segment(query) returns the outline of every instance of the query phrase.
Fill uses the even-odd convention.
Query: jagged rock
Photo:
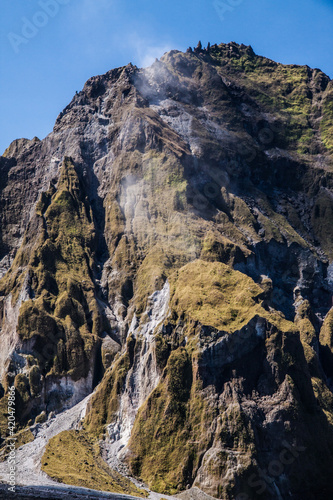
[[[194,52],[199,53],[202,51],[202,44],[200,40],[197,45],[194,49]]]

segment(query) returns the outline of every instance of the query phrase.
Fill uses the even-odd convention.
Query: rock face
[[[255,55],[251,47],[229,43],[183,52],[171,51],[145,70],[129,65],[90,79],[58,117],[53,132],[42,141],[21,139],[12,143],[0,159],[0,371],[2,386],[0,404],[1,434],[4,438],[8,387],[15,384],[19,424],[23,429],[39,416],[72,407],[91,393],[83,430],[99,443],[104,459],[121,473],[127,469],[159,493],[173,494],[194,486],[220,499],[322,499],[333,496],[331,476],[333,461],[333,324],[332,320],[333,260],[333,82],[317,68],[282,65]]]

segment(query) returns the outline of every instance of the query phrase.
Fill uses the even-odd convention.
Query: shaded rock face
[[[97,388],[90,401],[85,426],[95,439],[104,438],[103,453],[113,467],[125,466],[159,492],[174,493],[194,485],[217,498],[329,498],[333,491],[329,479],[333,454],[332,335],[332,244],[333,240],[332,155],[332,81],[320,71],[303,66],[284,66],[254,54],[251,48],[231,43],[185,53],[171,51],[145,70],[130,65],[90,79],[58,117],[53,132],[42,141],[21,139],[11,144],[0,161],[0,325],[1,422],[5,421],[7,390],[13,383],[16,387],[21,427],[40,414],[69,408]]]

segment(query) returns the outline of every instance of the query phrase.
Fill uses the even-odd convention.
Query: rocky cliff
[[[329,499],[333,494],[330,476],[333,463],[333,329],[332,310],[333,272],[333,83],[322,71],[304,66],[285,66],[256,55],[250,47],[230,43],[181,52],[172,50],[146,70],[129,65],[90,79],[58,117],[52,133],[43,140],[15,140],[0,158],[0,315],[1,435],[5,446],[8,387],[16,385],[18,430],[28,437],[40,422],[76,405],[92,392],[84,418],[75,430],[67,429],[49,440],[40,464],[51,478],[73,484],[95,484],[68,471],[74,456],[63,451],[62,440],[88,468],[87,456],[93,451],[100,475],[109,464],[113,475],[110,485],[103,475],[104,489],[133,492],[117,474],[131,474],[159,493],[174,494],[196,486],[209,495],[223,499]]]

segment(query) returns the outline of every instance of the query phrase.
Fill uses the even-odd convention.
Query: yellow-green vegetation
[[[136,309],[137,314],[141,314],[145,310],[147,302],[147,297],[152,294],[156,290],[161,289],[167,277],[174,268],[179,266],[181,261],[186,261],[186,257],[179,255],[170,254],[161,247],[157,245],[151,249],[140,266],[136,278],[136,287],[134,299],[135,299]]]
[[[258,197],[258,204],[262,212],[258,212],[258,219],[265,230],[265,237],[268,241],[272,238],[279,242],[283,242],[283,236],[287,241],[296,243],[305,248],[309,247],[306,242],[290,224],[287,219],[287,218],[282,215],[275,212],[272,208],[267,198],[263,192]]]
[[[188,264],[175,273],[170,279],[171,287],[171,307],[176,316],[187,320],[191,323],[195,322],[232,333],[241,328],[257,315],[267,319],[280,328],[287,331],[293,328],[293,324],[287,321],[281,316],[274,312],[269,312],[262,307],[261,296],[264,290],[249,277],[242,273],[234,270],[229,266],[220,262],[209,262],[198,260]]]
[[[8,396],[6,395],[0,399],[0,437],[4,439],[6,431],[7,430],[8,422]]]
[[[34,436],[29,427],[20,431],[18,432],[15,437],[17,438],[15,445],[18,448],[30,442],[34,441]]]
[[[323,410],[328,421],[333,431],[333,396],[331,391],[326,384],[321,378],[317,377],[311,377],[312,384],[315,396],[320,406]]]
[[[269,241],[273,239],[282,244],[285,240],[291,243],[294,242],[304,248],[309,246],[300,233],[306,234],[305,229],[296,212],[289,207],[288,214],[288,218],[274,211],[266,195],[262,192],[256,189],[252,192],[258,204],[252,214],[246,203],[240,198],[227,191],[223,186],[221,190],[225,206],[230,213],[230,218],[226,213],[220,212],[215,221],[220,225],[224,236],[215,236],[216,242],[226,236],[239,247],[244,255],[248,256],[250,252],[246,247],[248,244],[248,238],[255,242],[261,241],[258,231],[258,223],[264,231],[264,237],[265,241]],[[216,260],[221,260],[228,263],[233,264],[234,258],[241,255],[233,250],[233,259],[228,261],[220,258],[221,252],[217,253],[215,249]],[[329,230],[328,237],[325,233],[325,237],[329,239]],[[213,238],[209,234],[210,241]],[[288,220],[289,217],[293,225]],[[207,245],[206,241],[203,246]],[[205,238],[207,239],[208,233]]]
[[[274,133],[274,142],[284,147],[290,148],[301,154],[310,154],[316,150],[318,141],[318,128],[320,128],[322,140],[328,151],[332,150],[332,136],[333,132],[332,111],[332,85],[328,77],[319,70],[311,70],[308,66],[285,65],[277,63],[264,57],[258,56],[248,47],[242,47],[235,44],[221,44],[211,49],[210,56],[217,66],[222,75],[226,74],[242,86],[255,101],[268,112],[273,112],[276,119]],[[316,93],[324,91],[327,84],[327,87],[322,104],[322,119],[319,126],[313,121],[313,117],[318,115],[318,108],[319,104],[316,100]]]
[[[233,219],[234,224],[248,236],[249,236],[255,241],[259,241],[260,239],[255,228],[256,223],[256,219],[252,214],[247,204],[241,198],[230,193],[229,192],[227,196],[225,193],[226,190],[222,188],[222,192],[224,195],[224,199],[227,205],[231,212]]]
[[[26,444],[33,441],[35,439],[33,434],[30,429],[31,428],[27,428],[22,430],[21,430],[14,435],[13,437],[15,440],[15,448],[17,449]],[[0,449],[0,462],[5,461],[8,453],[7,442],[8,441],[4,440]]]
[[[3,452],[0,452],[1,460],[5,459],[6,454],[8,451],[6,448],[6,442],[8,426],[8,395],[4,395],[0,400],[0,438],[3,440],[1,444],[1,448],[3,448]],[[18,421],[16,429],[18,429],[14,437],[16,438],[15,444],[16,448],[17,448],[33,440],[34,437],[29,427],[21,429],[19,427],[20,423]]]
[[[320,332],[320,336],[319,338],[321,345],[326,346],[330,349],[333,354],[333,309],[332,307],[326,316],[326,317]]]
[[[169,136],[164,138],[168,146],[172,148],[170,155],[152,148],[141,154],[137,151],[120,155],[115,162],[113,169],[116,184],[104,200],[106,240],[111,258],[111,267],[118,272],[110,285],[111,294],[123,295],[122,290],[130,280],[133,285],[133,301],[139,315],[145,308],[148,296],[164,282],[165,275],[177,259],[181,265],[189,261],[191,250],[200,247],[200,238],[195,238],[193,229],[188,227],[187,222],[188,215],[184,211],[187,207],[186,193],[187,185],[184,175],[184,168],[179,159],[179,144],[172,144],[176,139],[174,134],[170,129]],[[141,117],[141,120],[148,120],[147,127],[155,127],[163,133],[161,124],[152,122],[153,118],[149,113]]]
[[[211,441],[210,425],[216,414],[216,407],[210,405],[197,372],[200,355],[196,341],[191,341],[189,336],[186,347],[174,347],[170,354],[162,336],[157,335],[157,355],[162,350],[166,359],[160,366],[165,366],[161,381],[140,409],[135,422],[129,445],[131,451],[128,460],[132,473],[142,478],[147,482],[150,488],[162,493],[174,494],[192,482],[204,453],[208,448]],[[270,323],[276,326],[276,331],[267,342],[267,350],[271,351],[284,369],[288,370],[295,362],[294,355],[289,355],[284,338],[292,338],[296,330],[293,324],[287,321],[277,312],[265,310],[261,304],[262,287],[254,283],[252,279],[219,262],[209,262],[199,260],[188,264],[170,276],[172,321],[177,322],[179,318],[187,327],[187,335],[196,333],[195,325],[199,324],[226,331],[231,333],[241,328],[257,315],[267,319]],[[241,454],[244,468],[250,467],[252,454],[254,449],[254,433],[240,406],[232,406],[225,412],[221,411],[219,423],[219,434],[221,442]],[[222,451],[208,466],[210,474],[219,482],[227,469],[227,456]]]
[[[322,139],[327,149],[331,152],[333,151],[333,85],[331,80],[327,88],[326,93],[324,97],[322,105],[323,115],[322,119],[320,123],[320,127]]]
[[[257,284],[249,277],[220,262],[211,262],[198,260],[184,266],[170,275],[171,297],[170,307],[172,312],[171,319],[175,326],[180,318],[185,324],[190,338],[186,349],[178,349],[180,338],[169,345],[162,335],[156,334],[156,358],[159,366],[163,368],[167,365],[167,383],[154,392],[153,399],[157,397],[163,399],[163,413],[165,410],[165,401],[168,400],[168,407],[171,413],[176,409],[176,419],[179,412],[185,413],[186,400],[191,396],[188,391],[191,386],[192,358],[198,355],[197,348],[196,325],[199,324],[231,333],[241,329],[257,316],[264,318],[282,331],[291,332],[296,331],[294,325],[286,320],[280,312],[268,311],[262,307],[262,297],[265,293],[265,289]],[[123,389],[126,376],[131,365],[134,350],[140,348],[140,340],[129,337],[126,350],[122,355],[118,354],[112,365],[106,372],[101,383],[92,397],[85,421],[87,431],[98,438],[102,438],[106,427],[113,419],[118,409],[120,393]],[[199,404],[200,396],[196,395],[191,404]],[[176,422],[170,421],[170,433]],[[156,423],[161,414],[156,413]],[[156,424],[150,423],[152,430]]]
[[[296,303],[296,312],[295,323],[299,329],[302,341],[310,344],[315,341],[316,337],[316,333],[313,324],[310,319],[311,312],[311,308],[310,304],[308,300],[301,299],[300,303]]]
[[[31,298],[22,303],[19,312],[17,331],[22,342],[33,340],[34,346],[34,360],[26,374],[18,374],[15,379],[21,421],[29,417],[31,400],[40,396],[42,377],[70,375],[74,380],[87,376],[93,352],[99,340],[101,329],[101,317],[95,294],[95,287],[92,276],[95,247],[95,232],[92,211],[80,182],[72,160],[65,157],[57,187],[51,187],[47,192],[42,194],[36,208],[36,213],[27,231],[22,245],[16,256],[11,269],[0,282],[0,292],[6,295],[11,293],[13,306],[24,282]]]
[[[189,320],[197,321],[203,325],[211,326],[218,329],[234,331],[239,329],[251,320],[261,309],[259,298],[262,292],[260,286],[254,283],[252,279],[241,273],[233,270],[230,266],[219,262],[208,262],[197,260],[180,269],[171,280],[171,306],[179,318],[185,314]]]
[[[131,336],[127,341],[126,350],[123,354],[117,355],[113,365],[105,372],[103,379],[96,390],[91,399],[88,406],[87,416],[85,422],[88,432],[98,438],[103,437],[106,425],[110,423],[118,409],[119,401],[119,397],[123,389],[126,376],[130,367],[135,341]]]
[[[316,343],[317,338],[315,329],[311,320],[311,307],[309,301],[301,299],[301,301],[296,304],[296,309],[295,324],[298,329],[300,333],[300,338],[303,346],[304,352],[305,357],[308,364],[313,373],[318,374],[318,359],[317,354],[313,347]]]
[[[44,423],[47,419],[47,415],[45,411],[42,411],[35,419],[35,423],[38,424]]]
[[[322,189],[319,194],[315,201],[315,205],[312,212],[312,225],[316,236],[321,243],[321,245],[326,254],[331,258],[333,257],[333,250],[332,246],[333,236],[333,202],[332,197],[330,192],[325,189]]]
[[[173,381],[172,370],[175,364],[183,371],[185,363],[189,363],[183,349],[179,349],[172,354],[165,373],[165,377],[140,410],[137,416],[131,436],[130,447],[132,452],[128,460],[132,473],[144,479],[152,490],[162,493],[174,494],[185,489],[186,484],[191,484],[199,467],[204,453],[210,446],[212,438],[212,431],[210,426],[216,415],[216,410],[208,401],[198,382],[191,387],[191,379],[178,374],[178,380]],[[233,405],[220,415],[218,422],[219,435],[222,442],[226,443],[244,457],[243,465],[250,461],[250,452],[253,448],[254,435],[250,425],[247,421],[239,405]],[[219,483],[227,469],[227,456],[221,452],[209,468],[209,474]],[[176,393],[171,392],[169,386],[175,386],[182,383],[182,397],[177,400]]]
[[[94,247],[94,228],[91,209],[84,198],[77,174],[71,160],[67,158],[64,162],[57,190],[43,194],[37,206],[37,216],[43,220],[43,229],[40,234],[38,243],[30,258],[28,271],[32,288],[35,295],[34,299],[25,301],[21,306],[18,324],[18,332],[22,340],[37,338],[37,349],[40,365],[44,374],[50,373],[59,374],[68,373],[75,379],[87,374],[90,355],[96,343],[100,328],[100,316],[95,296],[94,285],[91,278],[91,270]],[[47,343],[51,344],[48,349],[44,349]]]
[[[286,371],[295,361],[284,346],[284,335],[292,337],[296,330],[293,324],[285,320],[281,313],[266,310],[261,306],[262,296],[266,293],[265,282],[261,288],[252,279],[222,263],[197,260],[184,266],[169,277],[171,289],[171,316],[167,327],[175,328],[179,320],[186,326],[187,344],[182,346],[183,336],[156,335],[156,360],[163,373],[159,384],[139,410],[130,439],[128,462],[132,473],[141,478],[155,491],[173,494],[191,484],[201,462],[203,453],[209,448],[212,437],[209,425],[216,416],[216,408],[210,404],[198,371],[201,356],[198,333],[202,325],[232,333],[248,324],[256,316],[260,316],[275,326],[276,335],[271,335],[267,347],[277,358]],[[102,438],[106,426],[114,419],[134,351],[140,348],[140,339],[130,339],[125,353],[117,359],[106,373],[90,403],[85,421],[85,430],[96,438]],[[253,431],[241,408],[233,406],[226,413],[222,412],[219,425],[221,440],[243,455],[243,464],[250,466],[254,443]],[[226,458],[222,452],[212,465],[210,473],[218,478],[226,469]]]
[[[48,476],[57,481],[70,485],[123,494],[133,495],[139,497],[146,497],[147,493],[143,490],[138,489],[132,482],[112,469],[105,463],[101,457],[98,443],[93,441],[84,431],[72,431],[64,431],[52,438],[48,443],[44,454],[42,458],[42,469]]]
[[[200,451],[206,448],[209,442],[209,434],[207,434],[207,426],[213,416],[212,412],[200,391],[200,385],[192,384],[192,360],[186,349],[179,348],[171,353],[162,381],[139,410],[131,436],[130,447],[132,454],[129,458],[129,464],[133,474],[143,478],[153,490],[166,493],[173,494],[182,489],[187,482],[191,482],[193,470],[197,469],[200,458]]]
[[[313,177],[313,164],[310,155],[324,151],[323,143],[320,139],[319,126],[325,127],[327,122],[327,133],[332,134],[331,117],[331,106],[332,85],[326,75],[319,70],[312,70],[306,66],[282,65],[260,56],[256,56],[251,48],[231,43],[212,47],[209,53],[191,54],[173,51],[163,56],[162,61],[171,77],[179,81],[179,85],[199,85],[211,118],[219,123],[222,116],[226,129],[236,133],[244,149],[247,143],[256,160],[252,165],[266,161],[260,153],[260,147],[269,149],[276,146],[280,148],[292,150],[292,158],[297,157],[293,153],[309,154],[308,160],[303,156],[305,162],[309,161],[309,168]],[[253,242],[261,241],[258,232],[258,222],[265,232],[263,238],[267,241],[274,239],[280,242],[295,242],[304,248],[309,247],[308,233],[297,210],[292,205],[282,201],[284,215],[277,212],[263,195],[256,197],[261,209],[252,211],[245,201],[230,192],[230,188],[222,187],[222,196],[225,212],[220,212],[214,217],[223,235],[239,246],[247,246],[249,237]],[[230,100],[230,96],[217,74],[237,91],[244,92],[257,102],[262,112],[262,121],[258,123],[258,130],[247,133],[239,128],[239,124],[243,123],[244,117]],[[204,124],[194,114],[192,125],[193,133],[200,138],[201,145],[208,157],[213,154],[214,160],[225,157],[218,144],[213,145],[212,138]],[[321,217],[322,212],[332,211],[326,199],[324,204],[320,202],[320,224],[313,218],[313,226],[317,238],[325,248],[325,252],[330,256],[332,251],[328,242],[332,240],[331,230],[329,226],[330,216]],[[283,171],[285,167],[281,164],[281,176],[285,176],[284,185],[290,181],[306,185],[307,190],[314,180],[307,179],[307,168],[304,164],[304,172],[291,162],[290,172]],[[249,116],[253,111],[253,117],[249,121],[255,118],[258,108],[249,102]],[[278,182],[280,174],[272,164],[274,174],[270,169],[269,176],[275,176]],[[258,133],[259,148],[253,139],[254,133]],[[263,180],[266,175],[264,164],[260,174]],[[213,169],[213,177],[219,174],[218,169]],[[247,175],[238,164],[242,175]],[[264,113],[272,118],[263,118]],[[232,170],[237,169],[237,165],[233,165]],[[290,154],[285,161],[291,159]],[[323,119],[318,119],[322,113]]]
[[[232,405],[219,412],[209,396],[210,392],[205,392],[202,387],[202,382],[197,373],[198,354],[189,347],[178,347],[170,355],[160,383],[140,409],[134,424],[129,445],[131,452],[127,459],[133,474],[143,479],[152,490],[162,493],[174,494],[185,489],[186,485],[192,483],[202,462],[202,457],[211,445],[214,433],[211,424],[218,415],[218,436],[222,444],[235,450],[243,458],[243,466],[251,462],[250,457],[254,449],[254,433],[240,406]],[[220,482],[228,467],[225,453],[221,452],[209,468],[209,474],[216,478],[216,483]]]
[[[26,428],[27,422],[25,412],[26,408],[29,404],[31,396],[30,388],[29,383],[29,378],[24,373],[20,373],[15,376],[14,380],[15,392],[15,400],[16,422],[16,428],[17,433],[21,431]],[[8,393],[7,391],[0,400],[0,437],[5,439],[8,426]]]
[[[200,259],[210,261],[216,261],[225,263],[231,265],[231,266],[246,255],[247,256],[251,253],[247,248],[243,246],[239,246],[221,234],[217,231],[208,231],[206,234],[202,244],[202,248],[201,252]]]
[[[187,195],[188,184],[185,177],[183,165],[179,158],[179,145],[172,143],[177,139],[170,130],[170,135],[166,139],[166,147],[173,150],[167,154],[156,149],[149,149],[141,154],[137,151],[120,155],[115,162],[113,167],[114,177],[118,184],[114,187],[115,191],[109,192],[105,199],[106,238],[111,260],[110,265],[115,272],[109,286],[111,294],[123,295],[123,289],[130,280],[133,288],[132,304],[135,304],[137,315],[145,310],[148,296],[160,287],[173,269],[182,266],[200,253],[202,231],[208,230],[208,225],[196,219],[189,210]],[[152,117],[144,115],[141,120],[148,120],[147,126],[159,127],[162,135],[161,124],[151,123]]]

